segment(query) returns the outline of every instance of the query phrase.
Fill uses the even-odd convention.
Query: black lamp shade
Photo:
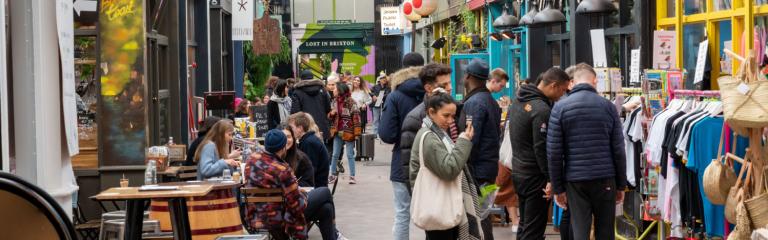
[[[617,10],[614,4],[604,0],[584,0],[577,6],[576,13],[583,14],[604,13],[608,13],[613,12]]]
[[[508,12],[506,8],[503,11],[502,15],[496,18],[492,24],[495,29],[507,29],[515,27],[520,24],[519,23],[518,18],[513,15],[508,14]]]
[[[538,14],[539,13],[538,8],[538,6],[531,4],[530,6],[531,10],[523,16],[521,17],[520,22],[521,25],[530,25],[534,24],[534,16]]]
[[[441,37],[437,39],[432,43],[431,47],[436,49],[440,49],[444,47],[446,43],[446,39],[443,37]]]
[[[566,18],[564,14],[558,9],[552,8],[550,4],[548,4],[546,8],[542,11],[535,15],[533,23],[536,24],[545,24],[565,22]]]

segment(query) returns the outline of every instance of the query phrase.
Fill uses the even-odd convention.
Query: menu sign
[[[251,115],[251,119],[255,124],[256,137],[262,137],[269,129],[268,123],[269,119],[267,112],[267,106],[251,106],[250,109]]]

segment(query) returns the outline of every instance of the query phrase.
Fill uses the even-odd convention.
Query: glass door
[[[150,100],[149,107],[149,139],[151,146],[161,145],[168,142],[168,137],[171,136],[171,124],[170,93],[168,83],[170,80],[170,69],[161,67],[170,65],[168,53],[168,37],[154,33],[148,33],[147,44],[147,76],[149,88],[149,96]]]
[[[487,62],[488,60],[488,53],[480,53],[478,54],[455,54],[451,55],[450,66],[453,70],[451,82],[452,86],[452,91],[451,93],[454,99],[461,102],[466,94],[464,85],[465,71],[464,69],[473,59],[478,58],[482,59]]]

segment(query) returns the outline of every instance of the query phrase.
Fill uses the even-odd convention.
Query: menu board
[[[251,121],[255,123],[256,137],[263,137],[265,133],[269,130],[268,122],[269,120],[267,112],[267,106],[250,106],[251,117]]]

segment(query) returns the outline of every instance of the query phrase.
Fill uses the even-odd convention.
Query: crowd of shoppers
[[[493,96],[509,88],[510,78],[503,69],[490,70],[485,60],[474,59],[463,69],[454,69],[439,63],[426,64],[419,53],[409,53],[402,59],[403,68],[391,75],[381,74],[372,86],[358,76],[332,74],[325,80],[318,79],[309,71],[301,71],[300,81],[273,79],[266,102],[270,131],[265,136],[265,153],[248,156],[248,186],[283,189],[289,208],[268,205],[248,205],[247,215],[252,226],[266,226],[279,237],[305,239],[307,221],[317,221],[324,240],[343,238],[335,227],[335,206],[328,185],[340,180],[341,160],[346,152],[349,184],[356,184],[356,144],[366,126],[371,112],[373,131],[381,141],[393,145],[390,178],[393,188],[394,223],[393,239],[409,239],[409,227],[412,222],[424,230],[428,239],[493,239],[492,219],[487,212],[494,199],[485,191],[493,184],[499,187],[494,203],[507,207],[517,232],[517,239],[543,239],[552,202],[563,208],[570,224],[561,225],[562,239],[589,239],[592,227],[596,239],[613,239],[614,204],[623,201],[626,178],[623,172],[625,161],[621,124],[615,106],[596,92],[596,73],[589,65],[579,64],[564,71],[557,67],[550,68],[535,79],[515,82],[516,92],[511,97],[503,96],[497,101]],[[240,151],[230,146],[234,131],[231,121],[210,117],[205,120],[197,138],[190,146],[187,165],[199,165],[198,179],[217,177],[225,170],[239,167]],[[424,203],[447,204],[460,202],[455,222],[445,225],[445,221],[423,222],[430,217],[446,213],[426,213],[419,208]],[[233,117],[248,117],[251,103],[246,100],[238,100]],[[453,94],[451,75],[456,71],[466,92]],[[501,163],[499,153],[502,148],[511,149],[510,165]],[[459,192],[441,199],[429,198],[430,193]],[[282,212],[281,219],[268,218],[276,212]],[[314,187],[313,191],[303,192],[298,187]],[[509,140],[502,146],[503,134],[508,134]],[[429,181],[440,183],[423,187]]]

